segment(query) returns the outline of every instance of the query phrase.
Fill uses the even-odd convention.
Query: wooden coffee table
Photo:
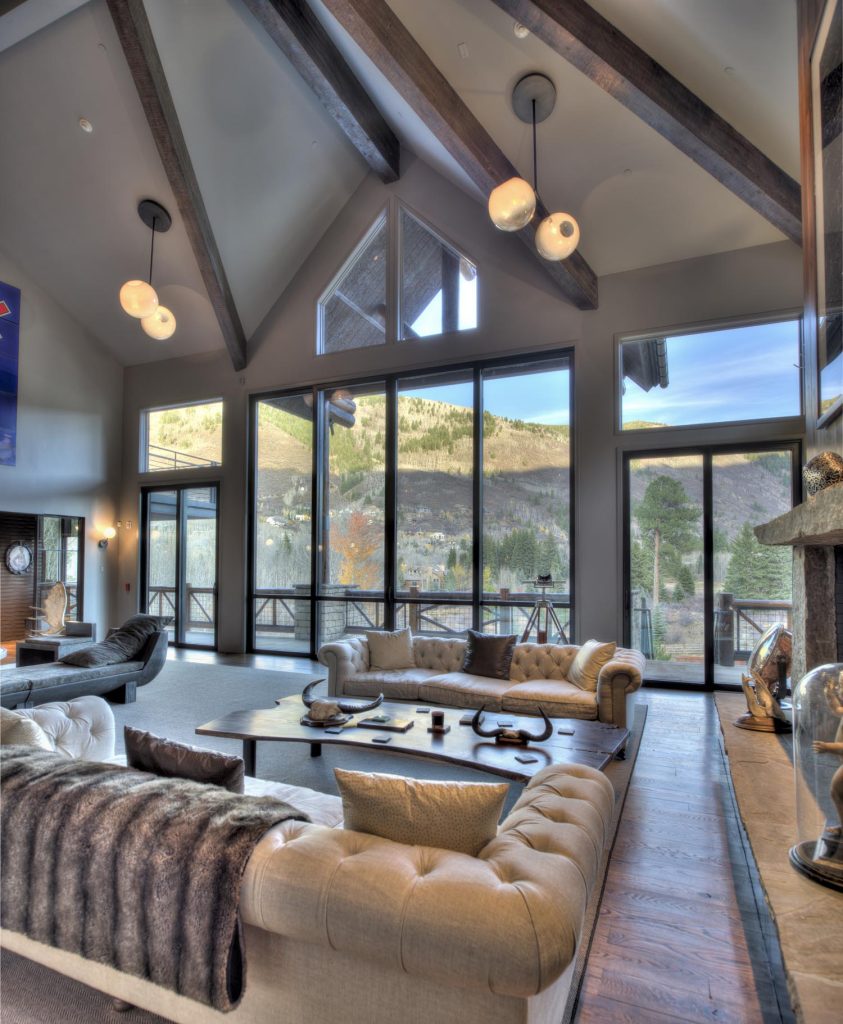
[[[419,713],[415,704],[384,703],[375,711],[357,715],[340,733],[326,733],[324,729],[301,725],[300,720],[306,710],[299,695],[283,698],[274,708],[236,711],[198,727],[196,734],[241,739],[246,774],[256,776],[256,750],[258,741],[309,743],[311,756],[320,756],[323,744],[367,748],[432,759],[476,769],[524,782],[550,764],[567,763],[587,764],[601,771],[627,742],[628,730],[599,722],[571,719],[553,719],[554,732],[549,740],[524,746],[497,743],[477,736],[470,727],[458,724],[466,709],[443,708],[449,731],[444,734],[429,733],[430,714]],[[398,719],[413,719],[414,725],[406,733],[399,733],[357,726],[357,720],[382,712]],[[513,723],[514,727],[539,731],[543,722],[539,718],[487,712],[485,718],[486,728],[499,721]],[[520,756],[532,756],[537,760],[525,763],[516,759]],[[374,743],[375,737],[390,737],[389,743]]]

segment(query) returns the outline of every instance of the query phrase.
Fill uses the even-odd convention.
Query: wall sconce
[[[116,536],[116,529],[113,527],[108,527],[103,530],[103,537],[98,542],[98,547],[102,549],[107,549],[109,541]]]

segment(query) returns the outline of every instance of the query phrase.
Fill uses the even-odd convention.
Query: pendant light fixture
[[[138,204],[138,213],[143,223],[151,229],[151,240],[148,281],[136,280],[127,281],[120,289],[119,298],[121,306],[128,315],[140,320],[142,328],[147,335],[157,340],[165,340],[172,336],[176,328],[176,320],[171,311],[159,303],[157,294],[151,283],[154,257],[154,244],[156,232],[165,233],[171,226],[172,220],[167,210],[157,202],[146,198]]]
[[[533,157],[533,186],[522,178],[514,177],[493,189],[488,199],[488,209],[491,221],[502,231],[519,231],[533,220],[538,200],[537,173],[537,124],[545,120],[555,108],[556,90],[552,81],[542,73],[531,73],[521,78],[515,85],[512,97],[513,110],[520,120],[532,125]],[[569,213],[557,212],[545,217],[537,228],[535,241],[538,252],[545,260],[558,261],[571,255],[579,244],[580,232],[577,222]]]

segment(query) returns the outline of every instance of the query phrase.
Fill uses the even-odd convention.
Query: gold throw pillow
[[[596,640],[588,640],[579,650],[568,671],[568,681],[584,690],[595,692],[597,688],[597,683],[600,670],[614,657],[617,646],[615,642],[602,643]]]
[[[506,783],[496,784],[419,780],[386,774],[358,772],[334,768],[343,806],[345,828],[406,844],[452,850],[476,856],[495,835],[508,788]]]

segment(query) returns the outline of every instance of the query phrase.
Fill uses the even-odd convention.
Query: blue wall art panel
[[[16,434],[19,356],[20,290],[0,281],[0,466],[14,466],[16,462]]]

